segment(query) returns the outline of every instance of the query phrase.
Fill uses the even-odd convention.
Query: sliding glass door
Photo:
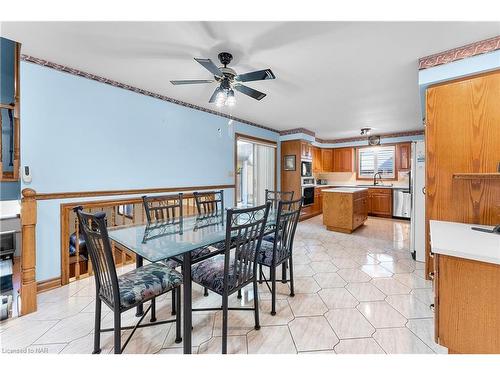
[[[265,203],[265,189],[275,190],[276,166],[276,144],[243,137],[244,136],[237,136],[236,147],[236,203],[242,205],[250,205],[255,206]]]

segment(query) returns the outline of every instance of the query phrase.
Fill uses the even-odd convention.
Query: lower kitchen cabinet
[[[454,353],[469,354],[500,354],[500,265],[445,255],[434,254],[435,332],[436,342],[448,348],[450,354]]]
[[[331,189],[323,193],[323,223],[328,230],[345,233],[351,233],[364,223],[367,219],[368,207],[368,194],[366,189],[358,189],[358,191],[349,191],[345,189]]]
[[[392,211],[393,209],[392,205],[393,201],[392,193],[392,189],[388,188],[368,188],[368,213],[371,215],[385,217],[392,217]]]

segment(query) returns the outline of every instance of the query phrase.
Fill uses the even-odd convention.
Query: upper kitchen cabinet
[[[337,149],[333,149],[333,172],[353,172],[353,148],[339,148]]]
[[[323,171],[322,160],[322,154],[321,149],[317,147],[313,147],[313,159],[312,163],[313,167],[313,173],[320,173]]]
[[[396,145],[396,150],[398,162],[398,170],[401,171],[409,171],[411,168],[411,143],[400,143]]]
[[[0,38],[0,98],[0,132],[1,136],[0,145],[0,177],[2,181],[15,181],[19,179],[19,173],[20,151],[19,147],[20,141],[19,134],[20,119],[19,74],[20,48],[20,44],[5,38]]]
[[[333,159],[333,150],[331,149],[321,149],[322,168],[322,172],[334,172]]]
[[[301,157],[307,159],[312,159],[313,155],[313,146],[309,143],[305,142],[301,142]]]

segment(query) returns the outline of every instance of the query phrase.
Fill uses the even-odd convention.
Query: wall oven
[[[314,204],[314,186],[304,186],[303,188],[302,186],[303,205],[305,206]]]
[[[310,161],[302,161],[301,164],[301,176],[304,177],[312,177],[312,162]]]

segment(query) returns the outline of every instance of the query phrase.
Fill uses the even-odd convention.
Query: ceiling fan
[[[242,74],[238,74],[231,68],[227,67],[233,57],[229,52],[223,52],[218,54],[219,60],[223,66],[217,67],[210,59],[194,58],[197,62],[214,75],[214,79],[204,80],[171,80],[172,85],[196,84],[200,84],[217,82],[219,84],[210,98],[208,103],[214,103],[219,107],[224,105],[233,106],[235,103],[234,89],[257,100],[262,99],[267,95],[259,91],[244,85],[240,82],[246,82],[273,79],[276,78],[273,72],[269,69],[250,72]]]

